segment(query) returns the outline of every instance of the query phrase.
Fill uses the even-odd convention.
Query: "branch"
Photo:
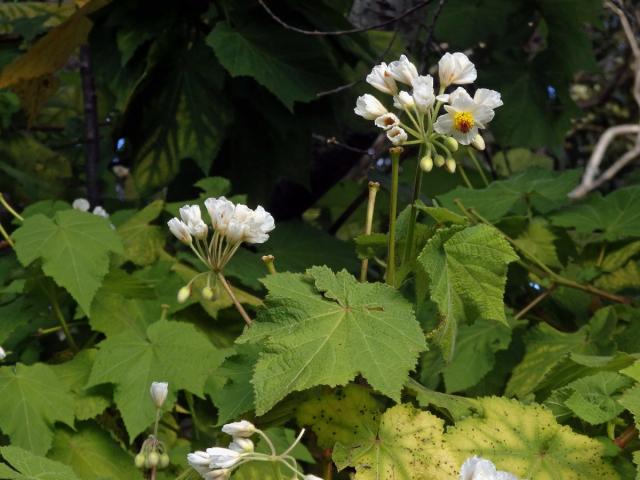
[[[93,207],[99,203],[99,195],[97,179],[97,168],[100,158],[100,139],[97,106],[97,98],[92,67],[91,53],[88,45],[82,45],[80,48],[80,71],[82,79],[83,99],[84,99],[85,149],[86,156],[85,163],[85,169],[87,197]]]
[[[373,25],[365,27],[333,31],[323,31],[302,29],[288,24],[274,13],[266,4],[264,0],[258,0],[258,2],[267,13],[279,24],[286,29],[302,34],[316,36],[336,36],[349,34],[360,33],[370,30],[378,29],[398,21],[416,11],[428,5],[433,0],[425,0],[414,6],[408,9],[399,15],[386,21]]]
[[[611,179],[624,167],[640,155],[640,124],[627,124],[609,127],[601,136],[587,164],[581,183],[569,194],[569,198],[576,199],[581,198]],[[633,67],[635,76],[633,95],[636,102],[640,108],[640,47],[627,17],[619,7],[610,2],[606,2],[606,6],[616,13],[620,19],[625,35],[630,46],[634,57]],[[598,178],[599,167],[610,144],[618,135],[636,134],[635,145],[621,157],[602,174]]]

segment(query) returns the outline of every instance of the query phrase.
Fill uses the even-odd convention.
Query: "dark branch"
[[[97,167],[99,163],[100,155],[100,142],[96,91],[92,69],[91,56],[89,45],[83,45],[80,49],[80,71],[82,79],[82,84],[84,104],[85,148],[86,157],[85,162],[85,169],[87,197],[92,206],[96,206],[99,202],[99,193],[97,179]]]
[[[336,36],[350,34],[361,33],[370,30],[378,29],[393,23],[428,5],[433,0],[425,0],[407,10],[401,14],[389,20],[370,26],[345,30],[329,31],[308,30],[299,28],[288,24],[275,14],[266,4],[263,0],[258,0],[258,2],[267,13],[279,24],[286,29],[302,34],[316,36]]]

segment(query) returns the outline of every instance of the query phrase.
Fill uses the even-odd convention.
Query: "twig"
[[[626,124],[609,127],[601,136],[589,160],[581,182],[573,191],[569,193],[569,197],[574,199],[581,198],[611,179],[628,164],[640,156],[640,124]],[[627,17],[623,11],[615,3],[605,2],[606,6],[615,12],[619,18],[634,57],[633,67],[635,76],[633,95],[636,102],[640,108],[640,47]],[[618,135],[636,134],[634,147],[621,157],[602,174],[597,178],[600,165],[610,144]]]
[[[555,284],[552,284],[547,290],[537,296],[528,304],[515,315],[516,320],[521,318],[537,305],[551,294],[555,290],[556,286]]]
[[[328,137],[313,133],[312,138],[328,145],[335,145],[347,150],[364,155],[370,156],[370,154],[367,150],[351,146],[347,144],[343,143],[339,141],[334,136]]]
[[[288,24],[274,13],[266,4],[264,0],[258,0],[258,2],[267,13],[278,23],[284,28],[301,34],[317,36],[336,36],[350,34],[361,33],[370,30],[378,29],[393,23],[428,5],[433,0],[425,0],[414,6],[408,9],[401,14],[395,17],[380,23],[369,26],[344,30],[329,31],[309,30],[299,28]]]
[[[86,156],[85,163],[85,169],[87,197],[93,207],[99,203],[99,195],[97,179],[97,168],[99,164],[100,156],[100,141],[97,106],[97,98],[92,67],[91,53],[88,45],[82,45],[80,48],[80,71],[82,79],[82,84],[84,103],[84,112],[85,136],[86,140],[85,147]]]
[[[632,441],[636,437],[638,436],[638,430],[633,424],[624,430],[621,435],[615,438],[614,442],[620,449],[624,449],[628,443]]]

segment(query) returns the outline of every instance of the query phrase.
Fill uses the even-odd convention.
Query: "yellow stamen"
[[[472,113],[468,112],[456,112],[454,115],[454,127],[459,131],[463,133],[469,132],[473,127],[475,123]]]

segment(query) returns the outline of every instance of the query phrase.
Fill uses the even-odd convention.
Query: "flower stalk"
[[[392,167],[391,192],[389,218],[388,253],[386,277],[386,283],[393,286],[395,285],[395,276],[396,258],[395,254],[396,240],[396,224],[398,196],[399,170],[399,166],[400,156],[403,151],[403,147],[393,147],[389,150],[391,157]]]
[[[370,181],[368,184],[368,197],[367,210],[365,222],[365,227],[364,231],[365,235],[369,235],[372,233],[374,210],[375,212],[375,205],[377,193],[381,185],[377,182]],[[360,281],[362,282],[366,282],[369,262],[368,258],[363,259],[361,264]]]

